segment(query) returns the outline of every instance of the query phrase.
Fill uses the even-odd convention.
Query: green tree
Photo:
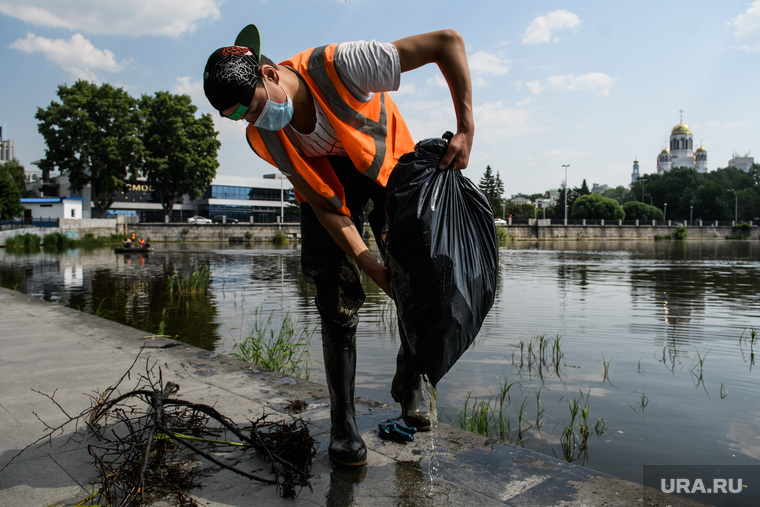
[[[517,219],[534,218],[536,211],[534,206],[530,204],[516,204],[508,202],[505,205],[505,216],[510,216],[511,215],[513,219]]]
[[[14,178],[12,164],[9,162],[0,165],[0,219],[7,220],[22,215],[25,208],[21,203],[22,193],[17,184]]]
[[[611,219],[622,220],[625,216],[624,211],[616,201],[602,196],[601,194],[596,193],[581,195],[576,198],[572,208],[572,218],[577,219]]]
[[[553,216],[556,216],[558,218],[564,218],[565,214],[564,208],[566,200],[565,194],[566,190],[564,186],[560,186],[558,193],[558,198],[554,207],[553,208]],[[568,207],[568,212],[567,216],[570,216],[569,212],[570,210]],[[568,197],[568,203],[570,202],[569,195]]]
[[[144,149],[138,135],[139,122],[136,100],[123,90],[108,84],[97,85],[79,79],[73,86],[60,85],[57,94],[61,102],[53,102],[46,108],[38,108],[35,118],[39,121],[38,130],[43,137],[47,146],[41,168],[48,169],[58,167],[61,172],[67,174],[73,190],[80,190],[89,184],[91,188],[91,197],[97,217],[103,217],[112,203],[115,193],[124,189],[128,178],[136,176],[140,168]]]
[[[144,175],[148,183],[158,192],[165,215],[170,216],[176,201],[186,194],[193,200],[202,194],[214,178],[218,167],[217,152],[221,144],[218,139],[211,116],[206,113],[199,118],[195,116],[197,110],[188,95],[175,95],[165,91],[158,91],[153,96],[143,95],[140,100],[140,113],[142,120],[142,143],[145,149]]]
[[[601,195],[608,198],[616,200],[621,205],[627,202],[635,200],[635,196],[631,190],[621,185],[617,186],[617,187],[605,190]]]
[[[4,170],[8,172],[22,195],[22,197],[26,197],[26,188],[25,169],[18,159],[14,158],[11,160],[7,161],[2,164],[4,166]]]
[[[663,212],[658,208],[635,200],[626,202],[623,206],[623,212],[624,210],[626,220],[641,220],[639,221],[664,220]]]
[[[498,175],[494,176],[493,172],[489,164],[488,165],[478,185],[479,188],[487,198],[492,209],[497,215],[502,208],[502,196],[504,192],[504,187],[503,183]]]

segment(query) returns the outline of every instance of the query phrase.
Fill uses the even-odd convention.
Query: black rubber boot
[[[328,454],[331,461],[335,464],[352,467],[364,466],[367,462],[367,450],[356,425],[354,399],[356,362],[356,343],[355,339],[356,323],[355,317],[350,324],[343,326],[327,326],[323,321],[322,332],[324,362],[331,403],[331,430]]]
[[[431,424],[430,401],[425,378],[406,357],[401,346],[397,356],[397,370],[392,382],[391,393],[394,400],[401,404],[403,421],[408,425],[422,431],[430,430]]]

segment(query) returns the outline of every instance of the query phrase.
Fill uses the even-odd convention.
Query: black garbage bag
[[[438,165],[448,146],[448,138],[435,138],[420,141],[412,152],[401,157],[388,182],[386,245],[386,262],[389,272],[389,279],[399,318],[415,363],[435,386],[473,342],[494,301],[498,271],[498,247],[493,214],[487,199],[474,184],[459,171],[451,169],[439,170]]]

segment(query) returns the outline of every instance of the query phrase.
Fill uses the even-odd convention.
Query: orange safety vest
[[[339,76],[333,60],[336,44],[307,50],[280,64],[295,70],[304,79],[314,98],[318,101],[357,170],[384,187],[400,156],[414,150],[414,141],[396,105],[386,93],[376,93],[369,102],[363,102],[355,98],[343,83]],[[311,188],[324,197],[342,213],[351,216],[346,204],[344,190],[326,157],[303,158],[298,153],[283,131],[272,132],[257,128],[250,124],[247,128],[247,139],[253,150],[263,159],[275,166],[286,176],[300,178]],[[304,198],[296,191],[297,202],[305,202]]]

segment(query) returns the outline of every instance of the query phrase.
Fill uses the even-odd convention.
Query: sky
[[[562,186],[566,168],[568,185],[630,185],[633,160],[638,159],[642,175],[656,172],[656,156],[668,145],[671,129],[683,119],[693,132],[695,145],[708,150],[708,170],[726,167],[731,156],[760,153],[760,84],[760,0],[577,1],[321,0],[0,0],[0,121],[5,139],[15,139],[17,159],[28,169],[44,155],[45,143],[37,131],[36,110],[58,100],[56,87],[82,79],[119,86],[135,97],[161,90],[189,94],[200,113],[212,113],[221,143],[217,175],[261,176],[275,171],[251,152],[244,138],[244,124],[220,118],[204,98],[201,79],[207,57],[217,48],[232,44],[237,34],[248,22],[258,25],[262,35],[262,53],[278,62],[311,47],[351,40],[394,41],[410,35],[447,28],[456,29],[464,36],[473,85],[475,138],[466,176],[478,183],[488,165],[505,183],[505,196],[539,193]],[[457,128],[450,94],[435,64],[402,74],[400,90],[392,93],[416,141]]]

